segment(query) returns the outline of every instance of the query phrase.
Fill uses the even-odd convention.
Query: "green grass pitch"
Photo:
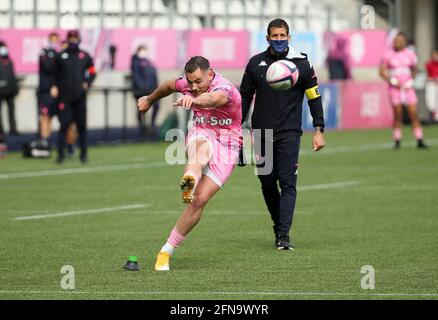
[[[261,195],[258,179],[253,173],[253,167],[237,168],[226,185],[208,205],[200,222],[171,259],[171,272],[153,272],[156,254],[167,238],[183,207],[178,186],[183,166],[168,166],[164,161],[165,143],[97,147],[90,150],[90,162],[83,167],[75,158],[58,167],[52,160],[25,160],[16,152],[0,160],[0,299],[438,299],[438,127],[425,127],[426,142],[432,147],[428,150],[416,150],[409,127],[405,128],[402,150],[391,150],[391,130],[326,132],[327,148],[318,153],[311,152],[311,135],[307,133],[303,136],[301,149],[297,206],[291,235],[296,247],[295,251],[278,251],[274,249],[272,225]],[[63,290],[61,267],[68,264],[74,267],[75,290]],[[363,289],[361,267],[371,265],[375,272],[375,289]],[[139,256],[140,272],[122,271],[129,255]]]

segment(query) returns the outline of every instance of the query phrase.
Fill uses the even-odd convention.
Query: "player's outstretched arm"
[[[179,99],[174,103],[174,106],[180,106],[189,109],[194,106],[201,108],[217,108],[225,106],[228,102],[228,98],[226,94],[221,91],[218,91],[210,93],[203,93],[199,95],[199,96],[195,98],[188,95],[185,95]]]
[[[177,91],[176,88],[175,83],[175,79],[171,80],[169,80],[163,83],[149,95],[147,96],[140,97],[138,100],[138,107],[139,111],[144,112],[148,111],[151,106],[158,100],[167,96]]]

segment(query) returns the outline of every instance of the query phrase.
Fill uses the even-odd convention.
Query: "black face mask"
[[[69,49],[72,50],[78,50],[79,48],[79,42],[70,41],[69,44]]]

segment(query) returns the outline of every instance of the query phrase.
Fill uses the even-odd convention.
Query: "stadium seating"
[[[327,11],[330,1],[320,0],[216,0],[215,1],[203,0],[98,0],[93,1],[81,0],[38,0],[34,1],[20,0],[1,0],[0,5],[0,28],[14,27],[19,28],[53,28],[59,25],[63,28],[95,28],[101,26],[115,28],[174,28],[179,30],[209,28],[238,30],[236,29],[257,30],[273,17],[280,16],[288,19],[295,30],[327,30],[329,15]],[[334,31],[354,26],[355,17],[345,14],[340,8],[332,7],[332,12],[330,26]],[[36,6],[37,17],[34,22],[34,2]],[[10,16],[11,3],[13,3],[13,20]]]

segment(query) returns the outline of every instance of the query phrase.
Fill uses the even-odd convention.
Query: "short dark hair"
[[[142,44],[140,44],[137,48],[136,52],[138,53],[140,50],[147,50],[147,49],[146,45]]]
[[[288,36],[289,34],[289,27],[286,21],[278,18],[279,19],[275,19],[270,22],[267,28],[267,35],[270,35],[270,29],[273,28],[285,28]]]
[[[184,70],[187,73],[191,73],[197,70],[198,68],[202,70],[206,71],[210,69],[210,65],[209,61],[205,58],[201,56],[193,56],[186,64]]]
[[[73,38],[77,38],[80,39],[80,32],[77,30],[71,30],[69,31],[68,31],[67,35],[67,39]]]
[[[396,37],[400,36],[405,38],[406,41],[408,41],[408,38],[406,33],[402,31],[401,31],[397,33]]]

